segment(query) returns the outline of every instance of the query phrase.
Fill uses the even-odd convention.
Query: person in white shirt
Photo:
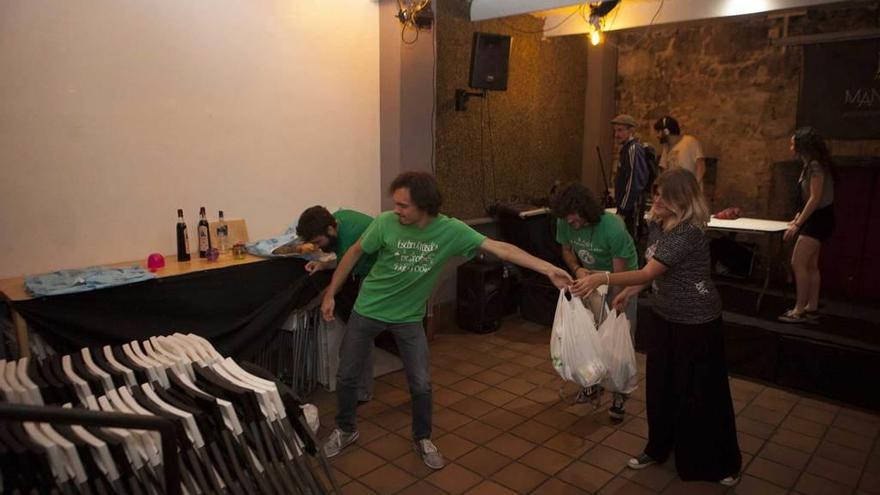
[[[698,183],[702,185],[702,180],[705,173],[705,157],[699,141],[691,135],[682,135],[678,121],[670,116],[666,116],[655,122],[654,127],[661,146],[661,156],[658,164],[661,172],[678,167],[691,171],[696,177]]]

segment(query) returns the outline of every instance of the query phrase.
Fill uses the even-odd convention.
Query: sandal
[[[779,316],[778,319],[779,321],[787,323],[815,323],[814,319],[804,313],[795,313],[793,309],[792,309]]]

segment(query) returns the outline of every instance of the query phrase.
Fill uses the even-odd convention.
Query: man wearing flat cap
[[[617,115],[611,122],[613,127],[615,141],[620,145],[619,162],[615,179],[615,197],[617,208],[617,212],[624,220],[627,230],[638,244],[638,230],[641,212],[643,208],[643,192],[648,185],[649,177],[649,170],[644,147],[636,138],[635,133],[636,121],[632,116],[625,114]]]

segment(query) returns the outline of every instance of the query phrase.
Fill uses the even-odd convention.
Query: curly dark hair
[[[399,189],[406,188],[409,190],[411,200],[417,207],[432,216],[436,216],[439,212],[442,203],[442,199],[437,182],[433,175],[425,172],[410,171],[402,173],[396,177],[389,187],[389,193],[392,194]]]
[[[824,140],[815,128],[807,126],[796,129],[793,135],[795,152],[807,162],[815,160],[826,170],[832,170],[833,164],[830,153]]]
[[[576,213],[586,221],[589,225],[594,225],[599,223],[604,212],[604,210],[590,189],[583,185],[578,183],[567,185],[562,191],[554,200],[551,205],[552,213],[559,218],[563,218],[572,213]]]
[[[328,227],[337,225],[337,222],[327,208],[317,205],[308,208],[301,214],[297,224],[296,231],[297,235],[305,241],[309,241],[320,235],[326,235]]]

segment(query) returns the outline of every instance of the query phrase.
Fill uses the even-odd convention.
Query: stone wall
[[[485,216],[487,207],[496,199],[506,201],[546,196],[555,180],[570,181],[580,179],[586,80],[586,39],[582,36],[541,39],[540,31],[544,22],[534,16],[521,16],[482,22],[470,22],[467,0],[439,0],[437,4],[437,45],[436,172],[445,200],[444,212],[466,219]],[[472,36],[477,31],[512,35],[507,91],[490,92],[488,104],[481,98],[471,98],[467,112],[456,112],[454,98],[456,88],[468,89]]]
[[[795,127],[802,54],[801,46],[772,46],[770,33],[782,31],[782,20],[756,15],[744,17],[648,28],[617,33],[608,38],[619,46],[617,97],[617,111],[632,114],[644,124],[639,128],[641,139],[657,143],[651,125],[664,115],[673,115],[681,124],[683,133],[692,134],[700,140],[707,156],[718,157],[718,165],[714,209],[739,205],[748,216],[785,218],[793,208],[787,188],[794,185],[773,184],[773,164],[790,161],[789,139]],[[789,35],[847,31],[880,26],[880,2],[854,2],[808,10],[806,16],[791,18]],[[840,156],[880,156],[879,140],[830,142],[833,154]],[[788,172],[776,172],[776,177],[789,177]]]

